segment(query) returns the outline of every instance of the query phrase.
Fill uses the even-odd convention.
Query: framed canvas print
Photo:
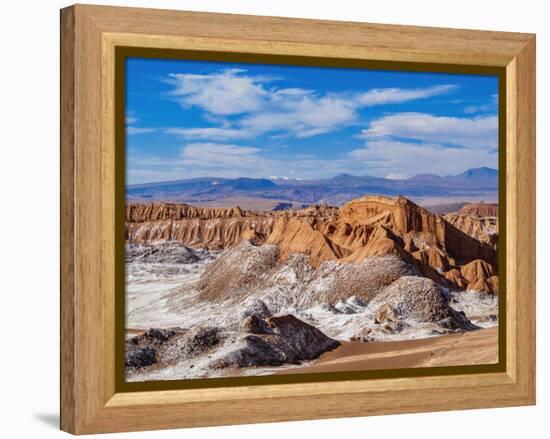
[[[61,11],[61,264],[61,428],[74,434],[534,404],[535,396],[535,37],[528,34],[444,29],[78,5]]]

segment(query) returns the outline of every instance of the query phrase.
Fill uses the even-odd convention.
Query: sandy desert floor
[[[498,362],[498,328],[494,327],[466,333],[447,335],[423,339],[405,341],[385,342],[342,342],[341,346],[334,350],[324,354],[307,366],[282,370],[275,373],[280,374],[315,373],[343,371],[359,371],[383,369],[448,366],[486,364],[493,364]]]

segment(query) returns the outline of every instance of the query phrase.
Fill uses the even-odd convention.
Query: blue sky
[[[473,167],[485,166],[498,168],[498,78],[494,76],[464,75],[269,65],[129,58],[126,63],[126,114],[127,184],[203,177],[255,177],[322,178],[344,173],[399,178],[425,173],[443,175],[456,174]]]

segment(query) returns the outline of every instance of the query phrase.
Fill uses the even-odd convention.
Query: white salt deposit
[[[126,268],[127,275],[126,298],[126,327],[133,329],[163,328],[178,327],[189,329],[203,325],[220,327],[229,333],[235,332],[240,322],[243,303],[230,300],[222,300],[214,302],[199,299],[200,294],[195,286],[207,267],[214,261],[218,254],[206,252],[199,261],[185,264],[175,264],[151,262],[128,262]],[[335,270],[346,270],[339,264],[332,262],[323,265],[305,292],[302,287],[297,272],[287,265],[283,265],[271,274],[274,281],[270,287],[255,293],[254,297],[262,300],[274,315],[292,314],[319,329],[331,338],[341,341],[347,341],[366,327],[371,329],[369,335],[378,341],[410,340],[442,335],[442,328],[435,323],[418,322],[410,319],[403,319],[404,327],[397,331],[384,331],[384,325],[374,323],[380,307],[369,306],[367,301],[353,295],[334,304],[324,303],[311,304],[308,296],[314,296],[333,281]],[[451,307],[464,313],[476,326],[487,328],[498,325],[498,297],[471,292],[447,292],[451,297]],[[160,370],[136,372],[127,377],[133,381],[193,378],[204,376],[221,376],[229,372],[221,370],[215,371],[206,368],[211,358],[205,355]],[[280,368],[250,368],[243,373],[251,375],[265,374]],[[235,345],[228,342],[216,350],[215,357],[226,354],[229,349],[235,349]]]

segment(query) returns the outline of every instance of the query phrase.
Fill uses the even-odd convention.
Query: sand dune
[[[276,374],[286,374],[368,370],[406,368],[448,366],[486,364],[493,364],[498,362],[498,327],[460,334],[455,334],[416,340],[389,342],[343,342],[340,347],[322,355],[308,366],[283,370]]]

